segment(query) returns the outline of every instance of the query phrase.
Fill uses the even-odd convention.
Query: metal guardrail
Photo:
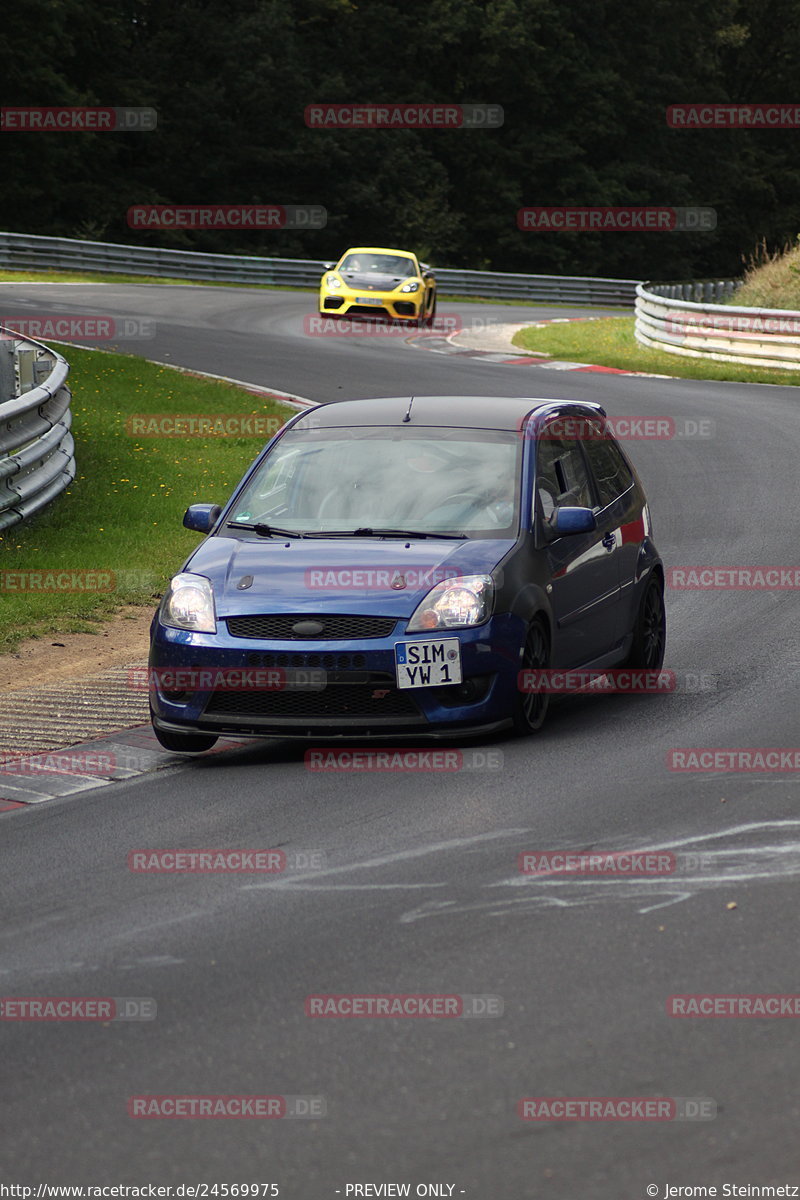
[[[8,268],[66,269],[172,278],[233,282],[271,286],[317,287],[325,268],[324,260],[305,260],[214,254],[4,232],[0,232],[0,266]],[[451,294],[513,300],[582,304],[634,305],[637,280],[523,274],[434,268],[440,291]]]
[[[800,311],[768,309],[703,302],[734,294],[737,285],[733,280],[683,284],[645,283],[636,288],[635,337],[641,344],[673,354],[756,366],[800,370]]]
[[[74,442],[71,433],[70,389],[65,385],[70,366],[61,355],[45,346],[0,327],[0,531],[31,516],[55,499],[75,478]]]
[[[742,281],[729,279],[658,283],[642,283],[640,286],[661,297],[692,303],[715,302],[724,301],[726,297],[732,296],[741,285]]]

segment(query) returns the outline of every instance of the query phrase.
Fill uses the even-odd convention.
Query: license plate
[[[380,298],[372,297],[357,297],[356,302],[361,305],[382,306],[384,301]]]
[[[462,677],[460,643],[457,638],[443,639],[423,639],[398,643],[395,647],[396,672],[398,690],[461,683]]]
[[[327,686],[327,671],[320,669],[287,669],[284,674],[283,687],[288,691],[303,691],[320,692],[325,690]]]

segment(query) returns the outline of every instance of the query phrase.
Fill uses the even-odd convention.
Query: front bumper
[[[524,633],[523,622],[509,614],[499,614],[478,629],[447,631],[447,637],[458,637],[461,647],[463,684],[400,690],[396,685],[394,649],[398,641],[427,635],[405,635],[406,619],[399,619],[391,636],[353,641],[260,641],[231,637],[223,620],[214,636],[166,628],[155,617],[152,628],[150,700],[154,724],[163,730],[237,736],[321,737],[444,736],[469,732],[487,732],[507,726],[513,712]],[[259,688],[200,690],[175,696],[159,686],[159,671],[166,668],[199,671],[277,669],[288,674],[287,682],[271,690]],[[325,685],[303,686],[308,678],[318,679],[322,671]]]
[[[365,294],[345,287],[338,289],[320,288],[319,309],[321,315],[346,316],[360,316],[407,321],[418,320],[424,311],[425,301],[425,290],[421,289],[415,293],[409,293],[370,291],[366,293],[366,298],[378,303],[360,304],[359,299],[365,298]]]

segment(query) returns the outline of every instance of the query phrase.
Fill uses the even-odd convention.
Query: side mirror
[[[191,505],[186,511],[183,518],[183,524],[186,528],[196,532],[205,534],[209,533],[216,523],[222,511],[221,505],[205,503],[197,503]]]
[[[555,508],[546,522],[546,528],[551,538],[562,536],[593,532],[597,526],[595,513],[591,508],[583,507],[570,507]]]
[[[333,269],[336,264],[332,262],[324,262],[323,265],[325,271],[329,271]]]

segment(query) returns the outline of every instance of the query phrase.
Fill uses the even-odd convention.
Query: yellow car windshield
[[[403,278],[416,275],[416,270],[413,262],[410,258],[386,254],[360,254],[356,253],[347,255],[338,268],[343,273],[364,273],[389,275],[393,277]]]

